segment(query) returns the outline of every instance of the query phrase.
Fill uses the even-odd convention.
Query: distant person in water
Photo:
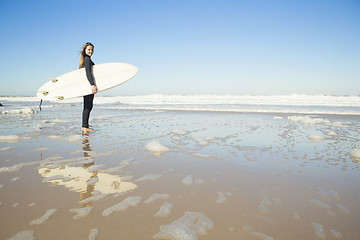
[[[88,133],[92,131],[94,131],[94,129],[90,128],[89,123],[89,121],[90,113],[93,107],[93,102],[94,96],[98,91],[95,80],[93,75],[92,66],[96,64],[91,60],[91,55],[92,57],[94,50],[94,45],[88,42],[86,43],[85,43],[81,51],[81,55],[80,59],[79,68],[85,68],[86,74],[88,80],[92,90],[92,94],[84,96],[83,98],[84,100],[82,118],[82,129],[81,129],[83,133]]]

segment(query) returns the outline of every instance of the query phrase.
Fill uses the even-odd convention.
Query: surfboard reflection
[[[43,167],[38,170],[40,175],[44,176],[43,181],[63,186],[71,191],[80,192],[80,201],[84,200],[99,194],[112,194],[123,193],[137,188],[137,185],[131,182],[125,181],[122,180],[123,176],[100,171],[95,167],[93,167],[95,163],[92,150],[90,146],[89,139],[88,137],[84,137],[82,144],[82,148],[84,157],[82,166],[76,166],[64,165],[55,168]],[[90,205],[87,203],[83,205],[84,207]]]

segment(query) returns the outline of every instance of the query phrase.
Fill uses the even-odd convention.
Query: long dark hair
[[[87,43],[86,42],[82,48],[81,52],[80,53],[80,58],[79,69],[83,67],[84,59],[85,55],[86,55],[85,51],[87,46],[92,46],[94,49],[94,45],[92,43],[88,42]]]

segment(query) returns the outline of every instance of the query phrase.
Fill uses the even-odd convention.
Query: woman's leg
[[[93,104],[94,94],[93,94],[82,97],[84,98],[84,105],[82,117],[82,127],[85,128],[89,128],[89,121],[90,113],[93,107]]]

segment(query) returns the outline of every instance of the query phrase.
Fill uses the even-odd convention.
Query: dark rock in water
[[[0,102],[0,107],[4,107],[3,106]]]

